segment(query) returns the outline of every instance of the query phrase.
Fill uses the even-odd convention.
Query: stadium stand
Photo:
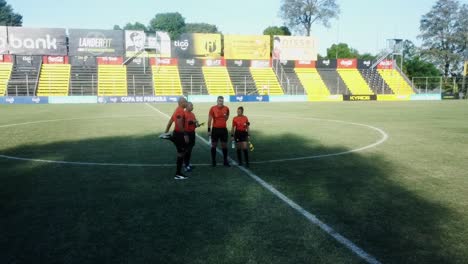
[[[250,72],[249,67],[227,67],[227,70],[234,88],[236,94],[255,94],[257,90],[256,87],[255,82]]]
[[[179,71],[180,79],[184,93],[185,94],[200,95],[204,94],[208,94],[204,77],[201,67],[179,66]]]
[[[231,80],[228,72],[226,67],[202,67],[203,72],[206,85],[209,95],[233,95],[235,94]]]
[[[71,67],[70,64],[42,64],[39,80],[37,95],[40,96],[66,96],[69,94],[70,74]]]
[[[374,93],[370,88],[360,73],[357,69],[342,69],[338,68],[337,71],[350,91],[352,95],[367,95],[374,94]]]
[[[122,65],[98,65],[98,96],[127,96],[127,81],[126,66]]]
[[[177,66],[152,66],[153,77],[154,83],[154,91],[155,95],[182,95],[183,91],[181,81],[179,75],[179,70]]]
[[[312,96],[327,96],[331,94],[321,77],[316,68],[297,68],[293,70],[296,72],[296,73],[299,79],[303,85],[306,91],[307,95]]]
[[[367,82],[369,86],[375,94],[393,94],[393,92],[377,71],[373,69],[360,69],[359,71],[366,81]]]
[[[322,69],[318,68],[317,70],[330,92],[330,94],[350,94],[348,88],[336,70],[330,69]]]
[[[10,81],[8,82],[7,95],[24,96],[33,96],[36,94],[37,82],[38,84],[39,67],[33,66],[25,66],[15,65],[12,71]]]
[[[294,94],[306,94],[306,91],[305,84],[300,78],[294,68],[284,67],[283,70],[285,78],[284,77],[282,81],[280,76],[278,79],[279,79],[284,91],[287,93]]]
[[[272,68],[256,68],[250,67],[250,71],[254,80],[256,84],[258,94],[263,95],[283,95],[284,92],[278,81],[277,77]]]
[[[145,67],[131,64],[127,66],[127,79],[128,95],[139,96],[153,95],[153,79],[151,67]]]
[[[4,96],[6,92],[7,88],[7,85],[10,78],[13,66],[13,64],[11,63],[0,63],[0,96]]]
[[[395,94],[405,95],[409,95],[414,93],[413,89],[411,87],[396,69],[379,69],[377,70],[382,77]]]
[[[71,68],[70,92],[70,95],[79,95],[83,96],[96,95],[97,87],[97,66],[76,66],[72,65]]]

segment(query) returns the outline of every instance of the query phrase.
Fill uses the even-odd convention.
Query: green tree
[[[310,36],[311,28],[314,23],[320,23],[326,27],[330,26],[329,19],[337,18],[340,11],[336,0],[282,0],[280,12],[280,17],[285,20],[290,28],[300,32],[305,32],[307,36]]]
[[[122,28],[118,25],[114,25],[113,30],[122,30]]]
[[[404,71],[407,75],[409,78],[418,77],[440,77],[441,73],[434,64],[431,63],[424,60],[419,56],[416,56],[408,60],[404,61]]]
[[[133,23],[134,24],[130,23],[127,23],[124,27],[123,29],[126,30],[133,30],[144,31],[148,31],[147,27],[144,24],[137,22]]]
[[[344,58],[348,59],[353,58],[358,58],[359,54],[357,50],[350,47],[345,43],[340,43],[338,44],[334,44],[329,48],[327,50],[327,58],[332,59],[337,59]]]
[[[0,25],[3,26],[22,26],[22,15],[19,14],[14,12],[13,8],[4,0],[0,0]]]
[[[185,25],[185,19],[180,13],[176,12],[177,13],[164,13],[156,14],[154,18],[150,21],[149,28],[150,31],[164,31],[169,33],[171,39],[177,39],[184,31]]]
[[[358,55],[358,59],[366,60],[370,60],[372,61],[376,59],[376,56],[369,53],[363,53],[365,54],[360,54]]]
[[[185,25],[185,29],[184,32],[189,33],[220,33],[218,30],[216,25],[209,24],[205,23],[188,23]]]
[[[456,75],[461,72],[461,66],[463,58],[462,54],[466,47],[468,26],[462,24],[464,19],[468,16],[468,9],[466,5],[460,6],[459,2],[455,0],[438,0],[429,12],[422,17],[420,24],[421,35],[419,36],[423,42],[422,47],[424,56],[427,56],[443,73],[446,78],[450,75]]]

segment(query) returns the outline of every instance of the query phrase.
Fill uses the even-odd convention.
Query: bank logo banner
[[[0,53],[4,54],[7,53],[21,55],[52,55],[63,56],[67,55],[66,29],[50,28],[35,28],[13,27],[1,27],[0,32]]]

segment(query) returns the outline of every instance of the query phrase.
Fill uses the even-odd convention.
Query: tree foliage
[[[13,8],[4,0],[0,0],[0,25],[3,26],[22,26],[22,15],[19,14],[14,12]]]
[[[348,46],[348,44],[344,43],[340,43],[338,44],[334,44],[329,48],[327,50],[327,58],[331,59],[335,59],[346,58],[346,59],[357,58],[359,57],[359,52],[355,49]]]
[[[422,49],[423,55],[433,62],[443,73],[445,77],[453,76],[461,73],[461,69],[463,58],[463,53],[466,48],[468,36],[467,34],[468,28],[468,8],[466,4],[461,6],[457,0],[438,0],[429,12],[423,16],[420,22],[420,27],[421,33],[419,37],[423,40]]]
[[[218,30],[216,25],[209,24],[205,23],[187,23],[185,26],[184,32],[187,33],[220,33]]]
[[[330,20],[338,17],[340,10],[336,0],[282,0],[280,12],[280,17],[285,20],[288,26],[298,32],[304,33],[308,36],[310,36],[312,25],[315,23],[319,23],[327,27],[330,27]]]
[[[147,27],[143,24],[139,22],[134,22],[136,23],[128,23],[122,28],[125,30],[133,30],[144,31],[148,31]]]
[[[180,13],[176,12],[174,13],[164,13],[156,14],[154,18],[150,22],[149,27],[149,31],[164,31],[169,33],[171,39],[177,39],[184,31],[185,25],[185,19]]]

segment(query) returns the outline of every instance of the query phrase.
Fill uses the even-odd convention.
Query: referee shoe
[[[174,177],[175,180],[184,180],[189,178],[185,175],[181,173],[180,174],[176,174]]]

